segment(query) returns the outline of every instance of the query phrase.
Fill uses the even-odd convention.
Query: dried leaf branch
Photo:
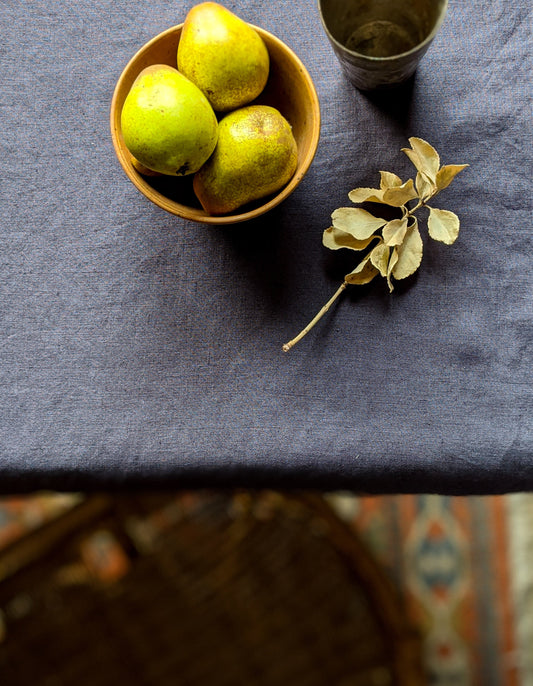
[[[439,154],[430,144],[420,138],[412,137],[408,139],[411,147],[402,149],[417,170],[415,180],[409,179],[404,182],[395,173],[380,171],[380,188],[357,188],[347,195],[353,204],[372,202],[396,208],[401,216],[391,220],[383,219],[362,208],[350,206],[336,209],[332,214],[332,226],[323,232],[323,246],[333,250],[344,248],[359,252],[369,249],[354,269],[344,277],[344,281],[332,297],[302,331],[282,347],[286,353],[306,335],[327,311],[348,285],[360,285],[369,283],[378,274],[386,279],[390,292],[394,289],[393,279],[400,280],[412,275],[420,266],[423,252],[423,243],[415,213],[424,206],[429,210],[427,222],[429,237],[450,246],[458,237],[460,222],[455,213],[428,205],[429,201],[448,186],[458,173],[469,165],[441,165]]]

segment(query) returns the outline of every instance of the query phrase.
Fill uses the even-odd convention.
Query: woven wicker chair
[[[2,686],[122,686],[388,686],[420,686],[424,684],[418,639],[404,619],[393,588],[359,540],[320,496],[241,491],[236,493],[205,492],[108,497],[91,495],[69,512],[0,553],[0,673]]]

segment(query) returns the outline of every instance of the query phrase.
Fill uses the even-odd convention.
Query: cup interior
[[[325,27],[335,41],[351,52],[373,58],[387,58],[407,53],[415,49],[433,36],[439,25],[446,7],[446,0],[320,0],[320,7]]]

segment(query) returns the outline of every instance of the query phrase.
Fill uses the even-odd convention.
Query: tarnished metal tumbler
[[[362,90],[370,90],[386,87],[403,82],[414,73],[420,60],[427,50],[441,25],[447,9],[448,0],[318,0],[323,26],[342,68],[353,85]]]

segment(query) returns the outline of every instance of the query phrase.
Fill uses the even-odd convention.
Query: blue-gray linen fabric
[[[460,494],[508,492],[533,489],[532,324],[532,180],[531,13],[529,0],[451,0],[445,21],[410,85],[390,95],[364,95],[348,83],[321,28],[316,2],[243,0],[225,6],[281,38],[299,55],[316,83],[323,124],[317,155],[306,177],[290,198],[259,220],[224,228],[203,226],[169,215],[145,199],[127,179],[114,154],[109,131],[109,109],[115,83],[129,58],[152,36],[182,21],[192,2],[82,0],[72,3],[8,0],[1,3],[0,156],[0,490],[240,486],[347,488],[366,493],[434,492]],[[422,137],[437,147],[443,162],[470,164],[434,202],[461,217],[460,239],[451,247],[424,239],[424,257],[419,273],[389,294],[385,282],[350,289],[305,340],[286,355],[280,346],[298,332],[333,293],[358,256],[325,250],[320,239],[334,209],[349,204],[347,193],[355,187],[376,185],[381,168],[408,177],[413,167],[401,150],[410,135]]]

